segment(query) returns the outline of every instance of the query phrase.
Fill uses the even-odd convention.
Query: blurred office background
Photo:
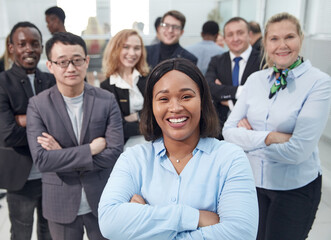
[[[0,0],[0,56],[4,52],[5,44],[5,39],[13,25],[19,21],[31,21],[42,31],[44,44],[51,36],[46,25],[44,12],[48,8],[56,5],[62,8],[66,14],[65,26],[67,30],[81,36],[87,41],[92,41],[99,44],[90,54],[93,61],[91,65],[88,80],[91,84],[98,85],[103,79],[101,71],[101,63],[103,47],[112,36],[122,29],[127,28],[136,28],[142,36],[147,46],[155,36],[154,22],[156,18],[163,15],[166,11],[174,9],[181,11],[186,17],[186,23],[184,34],[180,40],[181,45],[185,47],[201,40],[200,34],[203,23],[210,19],[218,21],[222,30],[226,20],[238,15],[249,21],[253,20],[259,22],[262,28],[269,17],[277,13],[286,11],[296,16],[300,21],[305,33],[305,37],[302,54],[305,58],[310,60],[314,66],[331,75],[331,0],[204,0],[28,0]],[[331,135],[331,115],[320,142],[321,157],[323,172],[323,194],[319,212],[309,239],[314,240],[331,239]],[[9,231],[6,227],[9,223],[1,217],[7,217],[0,208],[0,236],[5,231]],[[46,70],[45,63],[47,56],[43,55],[39,65],[41,69]],[[92,24],[96,24],[95,31],[89,30]]]

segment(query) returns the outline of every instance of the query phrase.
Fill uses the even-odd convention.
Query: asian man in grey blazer
[[[82,38],[70,33],[55,33],[51,39],[46,43],[47,65],[49,70],[56,77],[56,85],[30,100],[27,115],[27,135],[33,161],[42,173],[43,191],[43,208],[45,218],[49,220],[50,230],[53,240],[74,240],[83,239],[85,226],[89,239],[103,239],[98,226],[97,217],[97,207],[102,192],[113,166],[123,149],[123,134],[121,114],[114,95],[104,90],[92,86],[84,81],[89,61],[85,43]]]

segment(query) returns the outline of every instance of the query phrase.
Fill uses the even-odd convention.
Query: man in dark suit
[[[185,58],[191,61],[195,64],[197,63],[197,58],[192,54],[180,46],[179,41],[180,37],[183,36],[186,19],[184,15],[178,11],[173,10],[164,14],[161,20],[159,35],[160,37],[160,43],[148,46],[146,46],[147,56],[147,62],[151,69],[164,60],[174,58]]]
[[[261,61],[259,52],[253,49],[250,44],[249,29],[248,23],[245,19],[238,17],[234,17],[225,23],[224,28],[224,39],[229,49],[229,51],[221,55],[218,55],[212,58],[210,62],[205,76],[208,82],[215,106],[220,119],[221,127],[223,127],[223,125],[226,120],[230,110],[232,109],[235,102],[239,97],[244,84],[249,75],[260,69],[260,63]]]
[[[56,77],[56,85],[30,100],[27,113],[27,136],[33,160],[42,173],[43,187],[43,211],[45,217],[48,221],[50,230],[53,240],[60,240],[83,239],[85,226],[89,239],[103,239],[98,226],[97,210],[99,199],[113,167],[118,157],[123,150],[123,134],[121,114],[114,95],[102,89],[94,87],[84,82],[84,78],[88,67],[89,58],[84,40],[80,37],[70,33],[59,33],[54,34],[52,38],[46,43],[47,65],[49,70]]]
[[[42,36],[39,29],[33,24],[29,22],[19,22],[11,29],[10,38],[9,51],[14,55],[14,63],[11,69],[0,74],[0,188],[8,189],[7,196],[8,207],[11,224],[11,239],[30,239],[32,234],[34,210],[37,209],[38,217],[38,239],[51,239],[48,227],[47,220],[43,218],[41,205],[42,191],[41,174],[32,162],[26,135],[26,114],[29,98],[54,85],[55,81],[53,75],[41,72],[37,67],[43,47],[42,44]]]

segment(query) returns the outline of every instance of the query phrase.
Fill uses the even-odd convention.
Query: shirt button
[[[173,202],[177,201],[176,200],[176,197],[172,197],[171,200]]]

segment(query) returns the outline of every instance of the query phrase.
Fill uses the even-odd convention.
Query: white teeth
[[[33,61],[35,59],[31,58],[26,58],[27,61]]]
[[[168,120],[172,123],[180,123],[185,121],[186,120],[188,119],[185,117],[176,119],[173,118]]]

